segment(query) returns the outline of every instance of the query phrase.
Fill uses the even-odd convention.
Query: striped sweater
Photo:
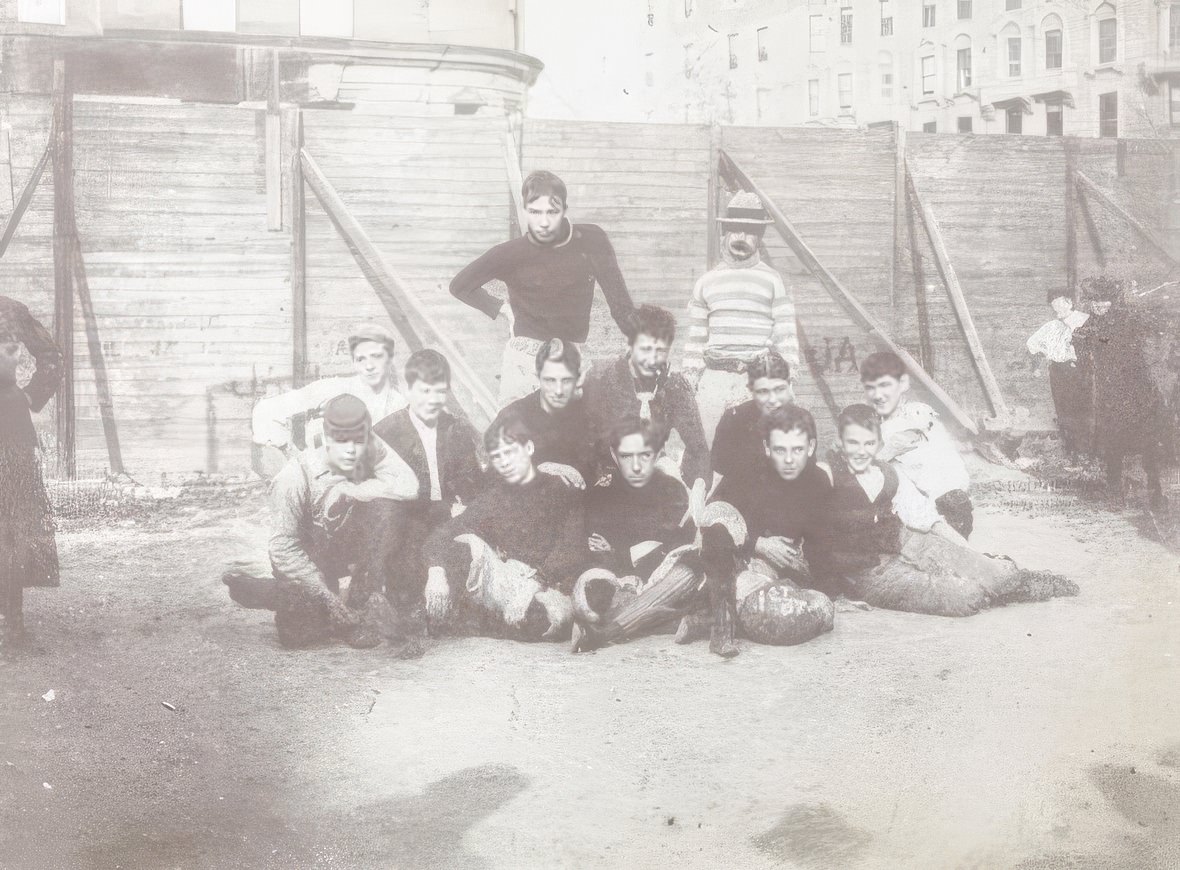
[[[738,359],[746,362],[765,349],[775,349],[794,367],[800,362],[794,302],[777,270],[759,261],[754,261],[748,265],[721,264],[703,275],[697,282],[689,306],[690,327],[685,351],[684,368],[690,370],[704,369],[706,356]]]

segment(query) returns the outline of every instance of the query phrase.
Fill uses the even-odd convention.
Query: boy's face
[[[762,234],[761,232],[737,225],[725,228],[723,235],[723,243],[730,254],[735,260],[742,260],[750,258],[756,253]]]
[[[770,432],[765,443],[766,453],[779,477],[786,481],[794,481],[802,474],[815,450],[816,442],[805,433],[795,428],[787,433],[777,429]]]
[[[792,396],[790,382],[784,379],[778,378],[763,377],[755,380],[749,387],[753,399],[763,416],[791,402]]]
[[[447,402],[449,394],[449,386],[447,381],[431,384],[418,379],[407,389],[407,400],[410,410],[419,420],[433,426],[437,421]]]
[[[519,484],[526,483],[531,476],[533,470],[532,461],[534,446],[531,441],[524,443],[511,443],[500,441],[495,449],[488,454],[492,466],[505,482],[512,484]]]
[[[642,433],[633,433],[621,439],[617,448],[612,449],[612,455],[626,483],[631,487],[640,488],[648,484],[654,474],[656,467],[656,453],[645,441]]]
[[[385,345],[379,342],[371,341],[362,341],[357,344],[353,351],[353,357],[354,369],[356,373],[366,385],[376,390],[384,386],[389,376],[391,359],[390,355]]]
[[[15,381],[21,355],[21,343],[14,341],[0,341],[0,380],[11,383]]]
[[[882,419],[887,419],[896,410],[903,395],[910,388],[909,375],[903,374],[898,378],[887,375],[872,381],[867,381],[863,383],[867,400],[874,408]]]
[[[549,411],[561,410],[567,407],[573,399],[577,384],[577,378],[566,365],[558,361],[547,360],[544,364],[538,375],[542,405]]]
[[[1073,309],[1073,302],[1068,298],[1063,296],[1054,298],[1050,304],[1055,316],[1059,319],[1065,318]]]
[[[355,436],[339,439],[330,435],[325,431],[323,441],[326,452],[328,466],[335,472],[344,476],[350,476],[356,469],[364,449],[366,440],[366,436]]]
[[[666,369],[669,355],[669,343],[661,339],[657,339],[644,333],[639,333],[631,347],[631,360],[634,371],[641,377],[657,377]]]
[[[850,468],[853,472],[858,474],[867,470],[870,466],[880,447],[880,437],[875,430],[850,423],[846,425],[840,435],[840,442],[841,452]]]
[[[539,242],[548,243],[556,240],[561,229],[566,210],[564,204],[548,196],[541,196],[526,204],[526,220],[529,233]]]

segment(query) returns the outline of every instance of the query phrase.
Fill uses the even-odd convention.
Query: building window
[[[1173,82],[1169,82],[1169,121],[1172,126],[1180,126],[1180,86]]]
[[[1013,11],[1021,9],[1022,4],[1020,0],[1005,0],[1005,11]]]
[[[1010,134],[1022,134],[1023,111],[1022,107],[1018,106],[1009,106],[1006,111],[1006,132]]]
[[[936,16],[936,7],[932,4],[927,4],[922,6],[923,16],[923,27],[928,28],[935,26]]]
[[[961,92],[972,85],[972,61],[971,50],[969,47],[957,50],[957,76],[958,88]]]
[[[354,38],[353,3],[341,3],[337,0],[299,0],[300,35],[323,36],[345,38]]]
[[[1062,31],[1059,29],[1045,31],[1045,63],[1046,69],[1061,69],[1063,61],[1063,52]]]
[[[971,116],[960,116],[957,120],[957,129],[959,133],[973,133],[973,120]]]
[[[840,38],[841,44],[851,44],[853,31],[853,11],[851,6],[843,6],[840,11]]]
[[[1099,64],[1115,63],[1117,55],[1117,18],[1106,18],[1098,22],[1099,27],[1098,58]]]
[[[842,110],[851,109],[853,104],[853,92],[852,75],[849,73],[842,73],[838,75],[838,83],[839,105]]]
[[[756,33],[757,41],[758,62],[763,62],[768,60],[768,48],[766,43],[768,28],[764,26],[757,29]]]
[[[880,4],[881,24],[880,30],[881,36],[893,36],[893,19],[891,2],[888,0],[883,0]]]
[[[932,55],[921,58],[921,73],[922,95],[932,95],[935,91],[935,59]]]
[[[1059,101],[1046,102],[1046,135],[1051,136],[1063,136],[1063,103]]]
[[[1008,51],[1008,73],[1009,77],[1019,77],[1021,74],[1021,37],[1010,37],[1007,39]]]
[[[1170,6],[1169,29],[1169,47],[1172,49],[1180,48],[1180,3],[1172,3]]]
[[[893,96],[893,74],[890,72],[881,72],[881,98],[892,100]]]
[[[824,19],[822,15],[812,15],[809,19],[809,48],[812,53],[823,52],[825,48]]]
[[[937,133],[937,121],[923,122],[922,133]]]
[[[738,68],[738,58],[736,49],[736,45],[738,34],[734,33],[728,34],[729,66],[730,70]]]
[[[1117,138],[1118,134],[1118,96],[1117,91],[1099,95],[1099,133],[1100,137]]]
[[[972,0],[958,0],[957,5],[957,16],[959,20],[968,20],[972,18]]]
[[[818,116],[820,111],[819,102],[820,98],[819,91],[819,81],[815,79],[808,80],[809,115],[813,117]]]
[[[24,23],[64,25],[64,0],[19,0],[17,7],[17,21]]]

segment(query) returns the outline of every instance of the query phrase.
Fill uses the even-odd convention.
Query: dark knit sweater
[[[763,475],[767,460],[761,427],[762,421],[761,411],[752,399],[726,411],[717,425],[712,447],[712,469],[728,480],[744,487]]]
[[[606,554],[595,554],[595,561],[621,575],[635,573],[637,567],[649,574],[670,550],[693,540],[695,529],[690,520],[683,529],[679,524],[688,508],[688,492],[680,482],[657,470],[646,486],[640,488],[630,487],[617,470],[610,484],[593,488],[588,492],[586,530],[588,534],[599,534],[611,545],[612,551]],[[630,559],[630,548],[645,541],[659,541],[662,546],[652,554],[643,558],[638,566]]]
[[[475,534],[504,557],[517,560],[538,569],[542,584],[568,592],[588,561],[583,492],[567,487],[558,477],[538,473],[532,481],[520,486],[498,480],[478,495],[462,514],[445,523],[431,534],[423,548],[428,566],[448,566],[457,545],[453,538],[465,534]]]
[[[547,461],[571,466],[581,473],[588,487],[596,482],[596,453],[594,433],[584,401],[574,400],[565,408],[551,413],[542,406],[539,390],[534,392],[511,403],[502,409],[492,427],[497,425],[506,415],[513,414],[523,421],[532,435],[534,446],[533,462],[536,467]]]
[[[594,284],[601,286],[612,316],[621,328],[634,307],[606,232],[595,224],[567,224],[568,233],[562,242],[546,245],[535,242],[528,234],[493,247],[461,271],[450,283],[450,292],[454,297],[494,318],[503,304],[483,288],[493,280],[503,281],[508,288],[508,301],[515,319],[514,334],[543,341],[554,337],[576,342],[584,342],[588,335]]]
[[[726,475],[711,500],[729,502],[742,514],[747,526],[748,538],[745,551],[748,555],[759,537],[785,537],[802,544],[809,561],[822,555],[818,548],[824,536],[824,524],[828,511],[832,487],[827,475],[812,461],[797,480],[787,482],[777,474],[768,458],[764,455],[748,475]]]
[[[611,461],[607,440],[611,427],[626,415],[640,415],[641,403],[637,394],[639,390],[652,391],[651,410],[653,421],[660,423],[669,432],[675,430],[684,444],[685,451],[681,464],[682,477],[687,485],[700,478],[710,485],[712,481],[710,455],[694,391],[681,373],[671,372],[653,383],[640,383],[632,374],[629,354],[625,354],[606,366],[593,369],[585,387],[584,398],[589,418],[595,423],[600,462],[610,467]]]
[[[30,413],[40,411],[56,391],[62,378],[63,365],[61,354],[48,330],[32,316],[26,306],[16,300],[0,295],[0,340],[20,341],[34,358],[36,366],[33,376],[23,391],[10,381],[0,385],[0,444],[12,446],[36,447],[37,440]]]
[[[901,523],[893,511],[892,503],[899,486],[897,473],[891,465],[875,461],[874,465],[884,474],[884,486],[875,500],[870,500],[843,458],[834,452],[828,454],[833,484],[824,523],[825,533],[822,540],[823,566],[828,573],[847,575],[876,565],[881,554],[899,552]]]

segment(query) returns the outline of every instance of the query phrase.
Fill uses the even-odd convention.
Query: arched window
[[[1065,31],[1061,19],[1056,14],[1051,14],[1042,21],[1041,30],[1044,48],[1043,57],[1044,70],[1058,70],[1063,67],[1064,53],[1064,37]]]
[[[1108,2],[1103,2],[1095,11],[1093,18],[1094,23],[1092,41],[1092,46],[1095,51],[1097,65],[1111,64],[1115,63],[1118,57],[1118,43],[1119,39],[1117,14],[1114,5]]]
[[[1021,35],[1019,27],[1014,23],[1009,23],[1000,33],[999,38],[1000,74],[1013,78],[1022,76],[1023,71],[1022,63],[1023,55],[1023,48]]]
[[[972,50],[970,37],[965,34],[960,34],[954,39],[953,44],[956,60],[956,91],[961,93],[973,85],[973,75]]]

